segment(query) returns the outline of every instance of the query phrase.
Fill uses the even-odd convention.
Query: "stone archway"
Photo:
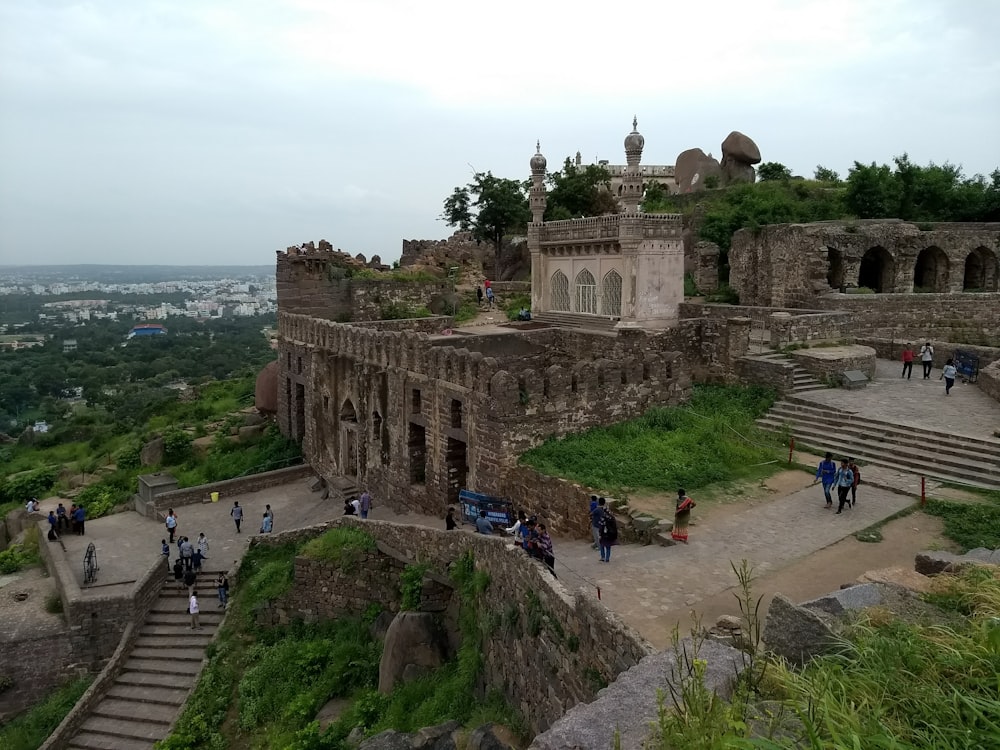
[[[914,291],[941,293],[948,291],[949,264],[948,258],[942,250],[934,245],[926,248],[920,252],[916,260],[913,279],[914,285]]]
[[[846,282],[845,273],[845,265],[843,253],[839,249],[831,247],[827,247],[827,282],[831,288],[841,290],[845,287]]]
[[[895,268],[895,262],[891,254],[884,247],[876,246],[867,250],[861,260],[858,281],[858,286],[871,289],[877,293],[891,292],[894,288]]]
[[[966,258],[964,268],[963,291],[990,292],[998,291],[998,278],[1000,278],[1000,268],[996,254],[983,245],[974,249]]]

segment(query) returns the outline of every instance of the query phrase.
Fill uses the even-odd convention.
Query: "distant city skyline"
[[[445,197],[479,170],[524,180],[537,138],[552,170],[580,150],[585,163],[623,160],[622,142],[635,114],[646,141],[644,164],[672,164],[679,152],[696,146],[720,156],[720,142],[733,129],[756,140],[764,160],[780,162],[808,177],[819,163],[845,176],[853,161],[886,163],[907,151],[912,161],[960,164],[968,176],[1000,167],[1000,4],[987,0],[886,0],[877,4],[858,0],[761,0],[753,4],[712,0],[684,5],[640,0],[618,6],[512,0],[495,10],[448,0],[418,6],[393,0],[347,3],[289,0],[129,3],[96,0],[86,3],[4,3],[0,15],[0,264],[94,264],[273,265],[275,251],[322,238],[348,253],[397,260],[403,239],[445,238],[453,231],[439,219]]]

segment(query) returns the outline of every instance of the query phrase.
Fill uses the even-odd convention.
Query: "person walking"
[[[694,501],[688,496],[683,488],[679,488],[676,502],[675,513],[675,517],[671,534],[673,540],[688,543],[688,530],[690,519],[691,510],[695,507]]]
[[[191,624],[190,629],[197,630],[201,630],[199,619],[199,615],[200,609],[196,591],[192,590],[189,599],[188,611],[191,617]]]
[[[923,368],[923,379],[929,379],[933,365],[934,349],[929,340],[920,349],[920,357]]]
[[[954,364],[953,359],[949,358],[943,368],[942,373],[939,379],[944,379],[946,388],[945,392],[946,396],[950,394],[950,390],[954,385],[957,374],[957,369]]]
[[[597,512],[599,508],[599,500],[597,495],[591,495],[590,500],[589,514],[590,518],[593,540],[593,549],[600,549],[600,514]]]
[[[197,574],[193,570],[189,569],[184,573],[183,580],[184,586],[187,587],[190,596],[194,591],[197,579]]]
[[[266,504],[265,509],[264,515],[270,518],[270,529],[273,530],[274,528],[274,514],[269,504]]]
[[[229,584],[228,578],[225,572],[220,572],[216,582],[219,604],[219,608],[226,608],[228,600]]]
[[[369,513],[372,507],[372,502],[370,494],[366,489],[361,495],[359,501],[359,511],[361,519],[367,519]]]
[[[58,520],[54,511],[50,510],[47,518],[49,525],[49,529],[47,537],[49,541],[54,541],[58,540],[58,532],[57,534]]]
[[[482,287],[477,286],[476,290],[477,302],[478,305],[481,309],[483,302],[483,298],[484,296]]]
[[[844,506],[851,507],[851,504],[848,498],[849,493],[853,486],[854,482],[854,476],[849,466],[849,462],[847,458],[843,458],[840,467],[836,472],[835,479],[838,495],[838,509],[836,514],[842,513]]]
[[[458,526],[454,517],[454,508],[450,506],[447,510],[446,516],[445,518],[446,530],[453,530]]]
[[[74,517],[77,535],[85,535],[85,522],[86,514],[83,506],[79,505],[76,509]]]
[[[262,518],[262,523],[260,529],[260,533],[271,533],[272,529],[272,518],[265,512]]]
[[[202,569],[202,564],[203,558],[199,549],[195,548],[192,557],[192,563],[193,569],[196,573],[200,573]]]
[[[240,506],[238,501],[234,501],[234,504],[230,514],[234,521],[237,533],[241,533],[241,524],[243,517],[243,508]]]
[[[860,469],[856,463],[854,458],[850,458],[848,464],[849,467],[853,473],[853,483],[851,489],[851,505],[852,509],[856,505],[857,489],[861,480],[861,474]]]
[[[834,486],[837,470],[836,464],[832,459],[832,452],[827,452],[824,459],[818,466],[813,485],[822,481],[823,490],[826,503],[825,508],[832,508],[832,487]]]
[[[173,573],[174,579],[177,583],[179,589],[183,589],[184,583],[184,574],[183,565],[179,557],[177,558],[173,566]]]
[[[912,374],[914,355],[911,345],[908,343],[903,345],[902,358],[903,368],[901,377],[905,377],[909,381]]]
[[[203,559],[208,559],[209,544],[208,540],[203,532],[201,532],[197,541],[197,551],[200,552]]]
[[[180,549],[180,554],[186,570],[191,570],[193,566],[194,547],[188,539],[189,538],[185,537],[181,540]]]
[[[495,299],[493,290],[491,287],[487,287],[486,294],[488,309],[492,309],[494,304]]]
[[[539,534],[538,539],[538,549],[542,560],[549,569],[553,576],[557,578],[554,568],[554,556],[552,540],[544,524],[539,524],[538,527]]]
[[[618,533],[617,522],[613,513],[603,502],[605,498],[600,498],[599,502],[602,512],[599,547],[601,562],[610,563],[611,553],[611,547],[617,543]]]
[[[173,509],[169,509],[165,521],[165,527],[169,536],[169,541],[172,545],[174,542],[174,538],[177,528],[178,521]]]
[[[171,553],[170,547],[166,540],[167,539],[161,539],[161,554],[164,558],[167,569],[167,573],[169,577],[171,567],[169,558]]]

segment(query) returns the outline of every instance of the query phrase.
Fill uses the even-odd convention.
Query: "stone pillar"
[[[769,323],[770,333],[770,345],[772,349],[778,349],[790,343],[792,322],[790,313],[786,312],[776,312],[771,314]]]
[[[695,283],[700,293],[704,294],[716,291],[719,285],[719,265],[720,249],[716,243],[710,242],[697,242],[694,249],[696,257]]]
[[[725,332],[725,348],[724,365],[727,376],[736,375],[736,363],[738,359],[746,355],[749,350],[750,335],[752,320],[746,317],[727,318]]]

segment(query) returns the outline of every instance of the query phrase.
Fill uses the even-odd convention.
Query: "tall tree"
[[[605,168],[599,165],[578,166],[566,157],[562,170],[551,173],[548,177],[549,186],[545,216],[546,221],[601,215],[618,212],[617,201],[610,188],[610,174]]]
[[[840,182],[840,177],[838,173],[821,165],[817,165],[814,174],[814,179],[821,182],[838,183]]]
[[[889,166],[885,165],[877,166],[874,161],[868,166],[856,161],[848,174],[845,202],[849,211],[859,218],[893,218],[898,211],[900,189]]]
[[[468,215],[467,220],[475,238],[493,243],[495,252],[495,272],[498,278],[501,273],[501,254],[504,236],[512,231],[525,228],[531,217],[524,183],[514,180],[496,177],[489,171],[476,173],[467,187],[456,187],[451,196],[445,200],[443,217],[450,226],[462,226],[463,217]]]
[[[759,165],[757,171],[757,175],[760,181],[766,181],[787,180],[792,177],[790,169],[781,163],[773,162],[766,162]]]

